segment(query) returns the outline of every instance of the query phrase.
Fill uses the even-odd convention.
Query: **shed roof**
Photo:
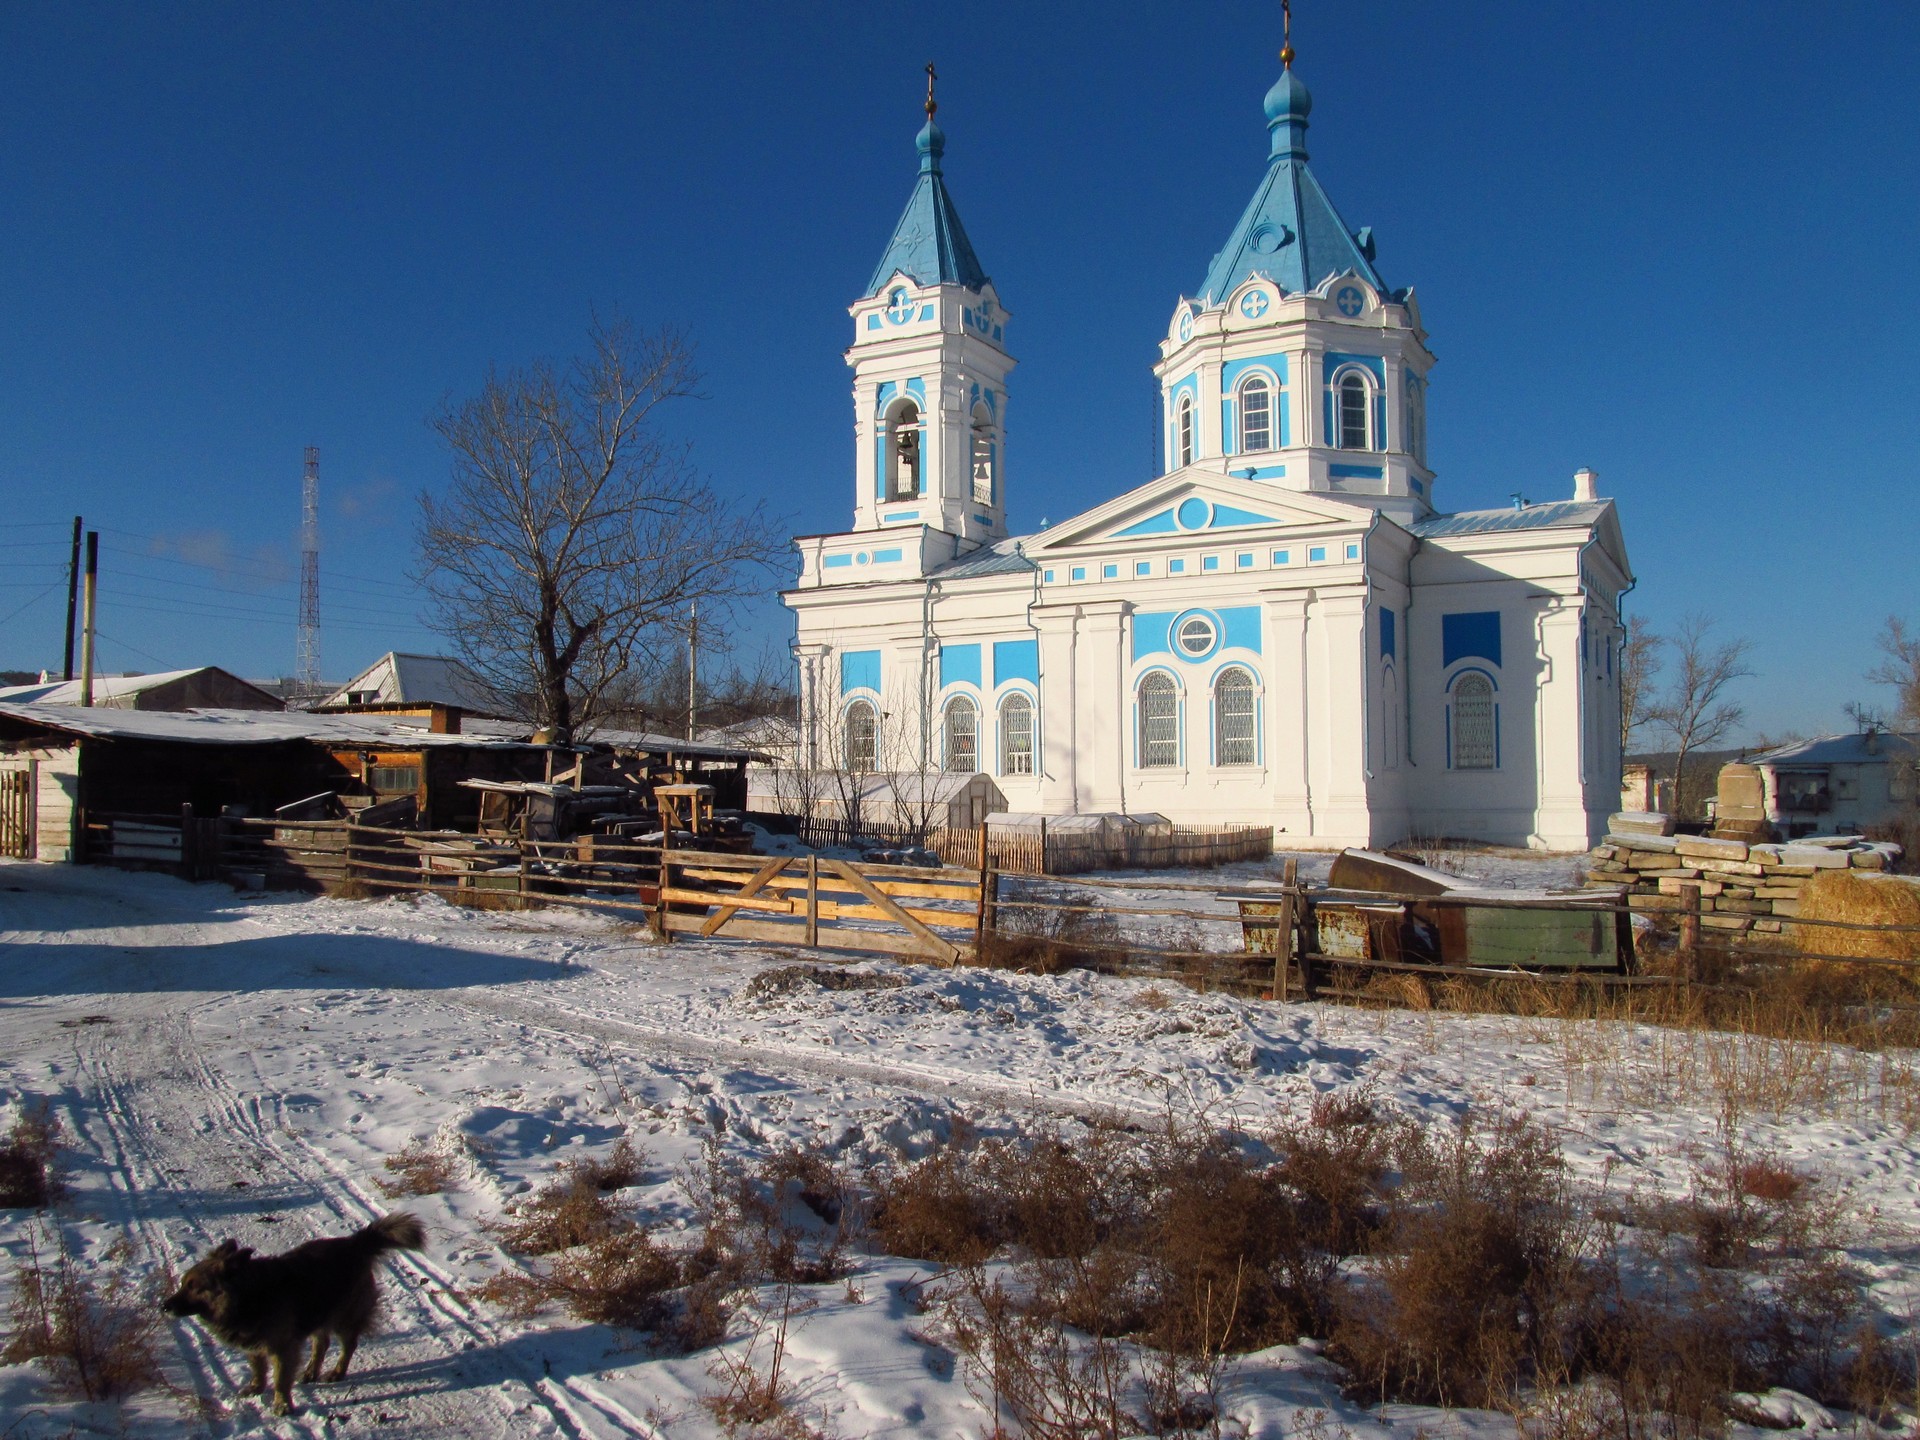
[[[215,666],[200,666],[175,670],[134,675],[95,675],[91,683],[94,706],[117,708],[145,693],[202,676],[228,683],[238,689],[256,692],[265,706],[278,705],[278,697]],[[0,702],[40,705],[78,706],[82,691],[82,681],[48,680],[25,685],[0,687]]]
[[[1433,516],[1409,525],[1410,532],[1424,539],[1508,531],[1596,525],[1613,502],[1604,499],[1591,501],[1562,501],[1527,505],[1522,508],[1507,507]]]
[[[1780,745],[1747,757],[1747,763],[1771,765],[1815,764],[1882,764],[1890,758],[1910,758],[1920,751],[1920,735],[1881,731],[1870,737],[1865,733],[1821,736]]]
[[[1014,536],[969,552],[929,572],[930,576],[944,580],[1001,574],[1030,573],[1040,568],[1024,554],[1023,546],[1030,536]]]
[[[180,711],[142,711],[57,705],[27,705],[0,702],[0,719],[74,736],[112,740],[141,740],[210,745],[266,745],[298,741],[407,748],[475,747],[518,748],[527,746],[526,732],[430,734],[425,717],[208,709]]]
[[[509,706],[480,675],[455,657],[390,651],[319,703],[319,709],[354,703],[349,697],[374,692],[378,703],[439,704],[479,713],[504,714]]]

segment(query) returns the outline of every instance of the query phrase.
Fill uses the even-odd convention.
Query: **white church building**
[[[823,770],[986,772],[1016,811],[1158,813],[1178,822],[1272,824],[1283,847],[1386,845],[1411,836],[1460,837],[1570,851],[1595,843],[1620,796],[1619,598],[1632,580],[1615,506],[1579,471],[1568,500],[1445,514],[1427,455],[1425,415],[1433,358],[1414,295],[1380,278],[1371,231],[1348,229],[1307,164],[1308,91],[1288,66],[1264,99],[1272,147],[1256,189],[1194,295],[1175,304],[1158,344],[1164,474],[1037,534],[1008,533],[1009,317],[967,238],[942,177],[944,138],[929,102],[915,190],[853,318],[854,518],[847,532],[799,537],[800,577],[782,596],[796,617],[803,747]]]

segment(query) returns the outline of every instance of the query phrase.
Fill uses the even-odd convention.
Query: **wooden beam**
[[[700,934],[712,935],[750,899],[757,896],[762,889],[783,870],[788,862],[785,857],[776,857],[760,868],[740,890],[733,893],[709,919]],[[772,906],[786,913],[791,913],[791,903],[783,901],[761,901],[750,908],[763,909]]]
[[[925,947],[922,952],[951,965],[958,962],[960,949],[942,938],[880,891],[855,867],[844,861],[829,858],[826,863],[832,871],[850,882],[874,905],[884,912],[882,918],[892,919],[901,925]]]

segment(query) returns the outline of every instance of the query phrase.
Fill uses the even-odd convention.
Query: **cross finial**
[[[934,62],[929,62],[925,68],[928,79],[925,107],[926,113],[931,120],[937,109],[937,104],[935,98],[935,83],[937,75]]]
[[[1283,46],[1279,55],[1285,69],[1290,69],[1295,53],[1290,41],[1291,7],[1290,0],[1282,0],[1283,36]]]

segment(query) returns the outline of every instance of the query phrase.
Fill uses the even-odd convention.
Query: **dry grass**
[[[612,1194],[637,1179],[642,1161],[639,1152],[623,1137],[606,1159],[564,1162],[554,1180],[510,1208],[506,1216],[483,1224],[508,1251],[529,1256],[544,1255],[594,1243],[631,1227],[631,1209]]]
[[[1826,920],[1887,927],[1920,927],[1920,878],[1854,870],[1823,870],[1809,879],[1801,891],[1799,916],[1804,920]],[[1800,924],[1789,927],[1788,933],[1796,947],[1810,952],[1887,960],[1920,961],[1920,928],[1863,930]],[[1897,971],[1910,992],[1920,977],[1920,970]],[[1850,972],[1869,967],[1829,966],[1820,968]]]
[[[1073,907],[1098,906],[1101,896],[1085,890],[1066,890],[1041,902],[1008,901],[999,906],[994,929],[985,935],[975,963],[985,967],[1049,976],[1076,967],[1110,973],[1132,950],[1113,915]]]
[[[760,1440],[825,1440],[825,1432],[806,1418],[797,1392],[785,1371],[790,1321],[807,1306],[796,1305],[792,1285],[783,1285],[777,1310],[748,1307],[753,1323],[740,1349],[716,1353],[707,1373],[722,1384],[719,1392],[702,1398],[701,1403],[728,1436],[748,1436]]]
[[[394,1178],[390,1180],[375,1179],[376,1186],[389,1198],[396,1198],[441,1193],[453,1185],[458,1169],[452,1157],[432,1147],[431,1139],[416,1138],[383,1162],[384,1167]]]
[[[162,1314],[150,1296],[142,1294],[124,1246],[109,1253],[108,1263],[98,1281],[80,1270],[59,1234],[37,1238],[29,1234],[27,1257],[16,1267],[9,1316],[12,1331],[0,1355],[0,1365],[43,1360],[58,1391],[90,1401],[115,1400],[163,1383],[155,1346]]]
[[[58,1149],[62,1126],[43,1099],[23,1106],[6,1140],[0,1142],[0,1208],[44,1208],[58,1202],[64,1192],[58,1169]]]

